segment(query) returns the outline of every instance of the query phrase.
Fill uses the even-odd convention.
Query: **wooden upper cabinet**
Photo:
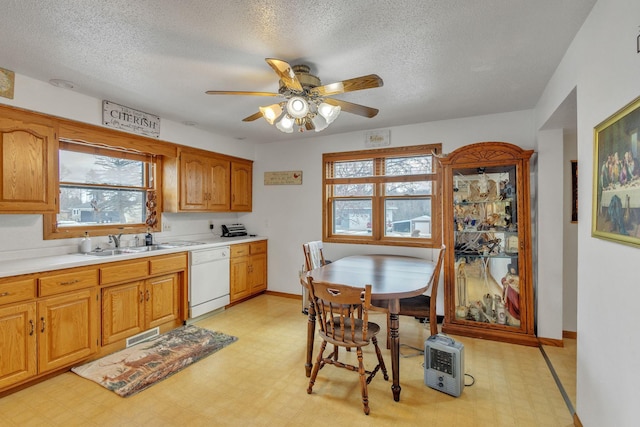
[[[51,213],[57,211],[56,196],[58,168],[58,144],[56,136],[56,126],[54,121],[42,116],[0,106],[0,212],[7,213]]]
[[[227,160],[211,158],[209,161],[208,171],[209,169],[208,194],[208,210],[219,211],[229,211],[230,195],[230,162]]]
[[[237,211],[250,212],[252,209],[252,162],[241,162],[231,161],[231,211]]]
[[[193,149],[181,149],[178,159],[165,159],[163,166],[163,188],[164,212],[214,212],[251,211],[252,161],[235,160],[230,157],[206,151]]]
[[[213,211],[229,211],[229,189],[230,183],[229,164],[228,160],[204,156],[200,153],[194,153],[183,151],[180,158],[180,180],[181,184],[180,205],[180,210]]]

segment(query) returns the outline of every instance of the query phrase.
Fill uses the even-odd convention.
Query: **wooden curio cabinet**
[[[512,144],[499,142],[483,142],[462,147],[439,159],[443,175],[443,238],[447,248],[444,270],[445,290],[445,320],[442,332],[527,345],[537,345],[534,329],[534,301],[532,275],[530,191],[529,186],[529,161],[534,151],[522,149]]]

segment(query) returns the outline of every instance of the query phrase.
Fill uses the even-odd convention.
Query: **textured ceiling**
[[[108,100],[179,122],[197,122],[197,127],[235,138],[263,142],[320,135],[314,132],[284,134],[261,119],[250,123],[240,121],[275,99],[250,96],[206,96],[205,90],[278,91],[278,78],[263,58],[280,58],[292,64],[305,63],[326,84],[376,72],[384,81],[384,87],[343,94],[335,98],[380,109],[379,115],[370,119],[344,112],[322,135],[533,108],[571,41],[591,10],[595,0],[385,0],[270,0],[258,1],[236,0],[107,0],[4,0],[0,15],[0,66],[39,80],[62,79],[76,83],[74,90],[101,99]]]

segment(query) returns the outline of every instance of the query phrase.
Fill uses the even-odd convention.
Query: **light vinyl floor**
[[[199,326],[237,336],[238,341],[144,391],[129,398],[122,398],[98,385],[69,372],[0,399],[0,426],[325,426],[330,424],[356,426],[573,426],[572,416],[540,351],[536,348],[461,337],[452,337],[465,345],[465,370],[476,382],[456,398],[425,386],[422,356],[401,358],[401,400],[395,403],[390,389],[391,383],[378,374],[369,385],[370,416],[363,414],[357,373],[329,366],[321,370],[311,395],[306,394],[308,382],[304,369],[307,317],[301,314],[301,300],[268,295],[262,295],[195,323]],[[575,341],[562,348],[545,348],[571,398],[575,403]],[[400,342],[422,348],[429,330],[412,318],[401,317]],[[391,362],[385,339],[386,320],[383,314],[373,314],[370,319],[384,327],[379,341],[389,370]],[[364,353],[365,365],[370,367],[376,360],[370,345]],[[355,361],[355,353],[340,351],[341,360]],[[401,353],[408,356],[413,350],[402,347]],[[321,342],[316,338],[316,350]]]

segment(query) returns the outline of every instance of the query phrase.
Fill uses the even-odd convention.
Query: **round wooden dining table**
[[[363,287],[367,284],[372,284],[372,305],[376,306],[376,301],[388,301],[388,308],[389,312],[392,367],[392,392],[395,401],[399,401],[401,389],[399,375],[400,344],[399,339],[399,300],[424,293],[427,289],[435,269],[435,263],[422,258],[394,255],[356,255],[346,257],[307,272],[305,276],[311,276],[314,281],[327,282],[358,287]],[[309,318],[306,362],[305,367],[307,378],[311,374],[313,345],[315,333],[315,311],[310,303],[309,310]]]

